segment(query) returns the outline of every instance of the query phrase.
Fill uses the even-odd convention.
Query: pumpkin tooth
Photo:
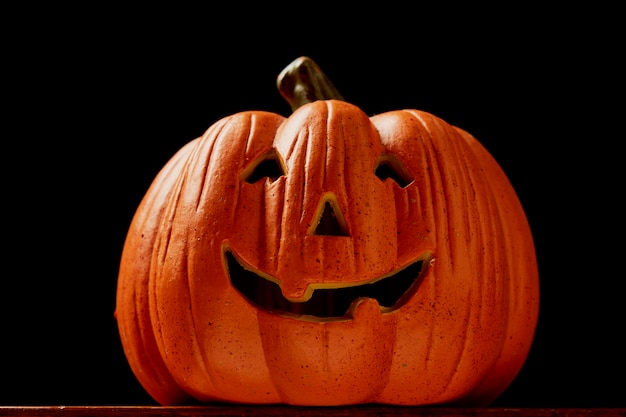
[[[304,315],[322,318],[334,318],[343,317],[347,315],[355,301],[364,298],[376,299],[384,312],[392,311],[403,305],[417,289],[425,270],[424,259],[419,259],[406,267],[375,281],[361,284],[336,288],[315,288],[308,300],[301,302],[290,301],[283,296],[279,283],[262,276],[243,264],[230,250],[226,250],[224,254],[229,276],[233,286],[238,291],[250,302],[256,306],[274,312],[300,316]]]

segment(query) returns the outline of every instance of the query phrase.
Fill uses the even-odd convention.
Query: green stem
[[[331,82],[314,61],[307,57],[303,56],[296,59],[281,71],[277,79],[277,86],[280,93],[286,100],[294,111],[305,104],[313,102],[317,100],[328,100],[332,99],[345,100]]]

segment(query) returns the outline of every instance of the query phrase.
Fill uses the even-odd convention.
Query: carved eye
[[[396,182],[400,187],[404,188],[413,182],[413,178],[403,163],[393,154],[384,154],[379,157],[375,170],[375,174],[380,180],[384,181],[390,179]]]
[[[255,183],[265,178],[269,178],[271,182],[275,181],[281,176],[285,175],[285,169],[281,159],[274,149],[253,161],[242,173],[242,179],[250,184]]]

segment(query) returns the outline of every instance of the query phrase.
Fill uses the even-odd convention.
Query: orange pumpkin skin
[[[156,177],[134,216],[123,248],[115,310],[121,338],[131,369],[151,396],[165,406],[193,400],[257,404],[336,405],[371,403],[406,405],[452,404],[487,405],[501,394],[517,375],[529,352],[537,321],[539,302],[539,282],[532,236],[524,211],[507,177],[486,149],[469,134],[428,113],[416,110],[391,111],[368,118],[357,106],[339,100],[320,100],[301,106],[289,118],[263,111],[242,112],[221,120],[178,152]],[[381,307],[373,297],[360,297],[343,317],[326,318],[265,308],[250,300],[231,282],[232,267],[226,253],[249,269],[280,285],[285,298],[295,304],[319,290],[355,286],[373,282],[417,261],[423,261],[421,280],[394,305]],[[313,233],[327,201],[335,205],[344,234],[340,236]],[[285,174],[251,183],[245,179],[262,161],[274,158]],[[392,160],[410,180],[404,187],[375,175],[377,165]]]

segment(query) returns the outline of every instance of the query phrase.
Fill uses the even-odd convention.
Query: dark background
[[[153,177],[174,152],[222,117],[242,110],[266,110],[288,115],[290,110],[275,88],[276,75],[297,56],[307,55],[315,60],[347,99],[370,115],[400,108],[420,108],[476,135],[501,164],[519,194],[534,234],[541,277],[541,308],[534,346],[520,375],[494,405],[509,407],[625,407],[624,305],[622,149],[623,93],[621,89],[619,27],[608,10],[477,9],[426,11],[418,3],[410,9],[337,10],[309,3],[304,11],[293,10],[291,6],[179,11],[149,8],[140,10],[37,9],[7,12],[4,19],[13,23],[3,37],[5,155],[3,166],[4,260],[0,312],[1,340],[0,405],[70,405],[155,404],[139,386],[124,358],[113,316],[118,265],[125,234],[135,210]]]

